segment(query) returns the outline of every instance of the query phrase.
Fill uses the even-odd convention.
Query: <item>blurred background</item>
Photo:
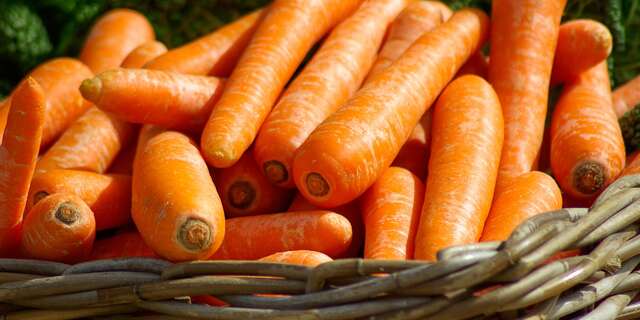
[[[0,98],[8,94],[15,84],[31,69],[44,60],[58,56],[76,56],[93,21],[107,10],[119,7],[131,8],[145,14],[153,25],[158,39],[171,48],[175,47],[212,31],[244,14],[269,3],[269,0],[69,0],[0,0]],[[565,12],[564,21],[579,18],[591,18],[606,23],[614,37],[614,49],[609,61],[613,86],[620,84],[640,73],[640,0],[569,0]],[[454,9],[466,6],[478,7],[490,12],[490,0],[444,0]]]

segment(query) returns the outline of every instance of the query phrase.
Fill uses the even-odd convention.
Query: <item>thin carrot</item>
[[[215,170],[215,184],[220,193],[224,210],[227,218],[251,215],[275,213],[284,211],[290,203],[293,195],[293,190],[280,188],[272,185],[262,173],[260,169],[254,160],[251,150],[248,150],[237,163],[228,168]]]
[[[221,77],[227,77],[234,68],[240,56],[246,47],[267,10],[261,9],[240,18],[232,23],[222,27],[202,37],[196,39],[180,47],[173,49],[144,65],[146,69],[160,70],[197,75],[209,75]]]
[[[45,173],[37,175],[32,180],[27,203],[27,211],[43,199],[52,194],[59,193],[74,195],[82,199],[90,208],[95,216],[96,230],[102,230],[109,229],[123,225],[130,221],[131,213],[131,177],[126,175],[104,175],[86,171],[66,170],[50,170]]]
[[[150,40],[142,44],[137,47],[126,56],[121,65],[122,67],[127,68],[142,68],[146,64],[156,58],[166,53],[167,49],[163,43],[154,40]]]
[[[284,87],[315,42],[334,26],[351,14],[360,4],[362,0],[276,0],[270,5],[269,9],[232,73],[219,101],[215,105],[202,134],[201,149],[208,164],[219,168],[228,167],[238,161],[244,151],[248,149]]]
[[[199,132],[202,128],[213,107],[212,103],[218,100],[222,91],[222,81],[214,77],[197,76],[153,70],[137,69],[114,69],[102,73],[91,79],[84,80],[80,87],[80,91],[84,97],[103,110],[113,114],[126,121],[136,123],[152,124],[172,129]]]
[[[92,27],[81,51],[79,57],[94,73],[99,73],[120,66],[129,53],[137,47],[148,41],[155,39],[153,28],[143,15],[133,10],[127,9],[114,9],[102,15]]]
[[[41,201],[29,211],[24,220],[22,238],[22,247],[27,256],[38,259],[71,263],[83,260],[90,254],[95,237],[95,222],[93,214],[87,205],[78,197],[62,193],[50,195]]]
[[[18,86],[13,95],[6,128],[4,132],[4,138],[0,147],[0,256],[4,256],[17,254],[23,215],[30,183],[35,169],[36,160],[41,142],[44,120],[45,98],[41,87],[33,78],[29,77]]]
[[[338,256],[346,251],[351,241],[351,227],[348,220],[342,216],[330,211],[301,211],[233,218],[226,221],[227,230],[221,248],[209,259],[216,260],[230,259],[235,260],[253,260],[282,251],[301,250],[311,250],[321,252],[331,257]]]
[[[141,257],[160,258],[149,246],[148,247],[136,229],[130,231],[126,231],[107,238],[99,239],[94,242],[93,249],[90,256],[90,260],[119,258],[132,257]]]
[[[480,50],[470,57],[468,61],[461,67],[456,76],[469,75],[475,75],[479,76],[483,78],[487,78],[488,70],[488,64],[489,66],[488,60]]]
[[[612,96],[614,109],[618,118],[622,117],[625,113],[631,110],[640,103],[640,76],[637,77],[618,87],[614,90]]]
[[[429,155],[430,151],[431,129],[431,110],[428,110],[423,116],[418,124],[413,130],[407,141],[404,144],[393,161],[392,166],[405,168],[417,176],[423,181],[426,180]]]
[[[333,261],[333,259],[325,254],[320,252],[308,250],[295,250],[293,251],[287,251],[275,253],[259,259],[259,261],[271,262],[284,263],[314,267],[318,265],[326,262]]]
[[[186,136],[176,132],[168,131],[153,136],[140,147],[134,163],[132,194],[132,217],[145,242],[162,257],[174,261],[206,258],[215,252],[222,242],[225,232],[224,214],[221,202],[206,165],[193,141]]]
[[[387,27],[405,6],[406,0],[374,0],[366,2],[351,16],[337,26],[323,43],[321,47],[297,78],[291,83],[262,126],[255,142],[255,156],[268,179],[278,186],[290,188],[295,187],[292,177],[292,164],[295,152],[316,127],[342,105],[357,91],[375,60]]]
[[[606,61],[603,62],[581,74],[577,80],[565,86],[552,116],[551,131],[551,166],[554,174],[563,191],[577,198],[593,198],[616,178],[625,166],[625,148],[620,128],[612,107],[611,92]]]
[[[581,73],[593,67],[606,59],[612,50],[613,44],[612,36],[606,26],[594,20],[584,19],[568,21],[560,26],[552,71],[551,85],[575,79]]]
[[[429,162],[429,174],[427,178],[425,196],[419,225],[415,240],[415,259],[435,260],[437,251],[445,247],[476,242],[481,236],[483,227],[491,206],[495,186],[503,140],[503,121],[499,99],[489,83],[477,76],[467,75],[454,80],[442,93],[434,109],[432,135],[432,151]]]
[[[485,224],[480,241],[499,241],[506,240],[514,229],[521,223],[533,216],[542,213],[562,208],[562,196],[559,188],[553,178],[539,171],[533,171],[514,178],[500,193],[496,194],[491,210]]]
[[[492,4],[492,26],[490,43],[489,80],[499,97],[502,106],[505,126],[504,142],[498,178],[498,190],[503,185],[508,184],[508,179],[531,171],[542,141],[547,108],[548,91],[560,22],[566,0],[552,0],[548,1],[528,0],[515,1],[507,0],[494,0]]]
[[[366,83],[351,100],[323,122],[308,138],[298,150],[293,165],[295,182],[304,197],[320,207],[334,207],[348,202],[358,197],[374,182],[391,163],[423,115],[440,92],[467,58],[484,42],[488,32],[488,18],[482,11],[473,9],[465,9],[457,12],[446,22],[420,38],[392,65]]]
[[[399,167],[390,167],[383,174],[369,189],[363,196],[361,204],[365,225],[366,234],[365,239],[364,258],[373,259],[396,259],[400,260],[411,259],[414,253],[414,240],[420,216],[424,195],[424,185],[420,179],[407,170]]]

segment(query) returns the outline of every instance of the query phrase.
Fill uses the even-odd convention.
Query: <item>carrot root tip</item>
[[[256,190],[250,182],[246,181],[236,181],[230,186],[228,195],[230,204],[234,207],[240,209],[246,209],[250,207],[254,202],[256,197]]]
[[[319,197],[325,196],[329,193],[330,189],[329,185],[325,179],[318,173],[313,172],[307,175],[306,180],[306,187],[308,191],[312,196]]]
[[[269,181],[273,184],[280,184],[286,182],[289,178],[287,169],[283,163],[279,161],[273,160],[269,160],[264,163],[263,168],[265,175]]]
[[[33,205],[37,204],[38,202],[42,200],[48,196],[49,196],[49,193],[45,191],[39,191],[35,193],[33,199]]]
[[[57,207],[55,214],[55,218],[59,221],[67,225],[70,225],[74,223],[78,220],[79,216],[78,209],[70,203],[66,202]]]
[[[202,221],[194,219],[188,219],[182,226],[179,233],[179,242],[186,248],[190,250],[199,251],[208,248],[211,244],[211,233],[209,225],[208,225]]]
[[[574,169],[573,180],[573,184],[576,189],[580,192],[587,195],[595,193],[600,190],[604,186],[605,182],[605,170],[601,164],[588,161],[590,162],[584,162],[580,164]]]
[[[82,95],[85,99],[95,103],[99,100],[99,97],[101,93],[102,85],[100,78],[96,77],[84,80],[81,84],[79,89]]]

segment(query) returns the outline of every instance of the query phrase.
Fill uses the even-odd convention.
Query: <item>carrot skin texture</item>
[[[126,231],[107,238],[99,239],[94,242],[93,248],[89,260],[108,259],[131,257],[137,257],[160,258],[149,246],[148,247],[136,229],[130,231]]]
[[[542,141],[547,107],[548,91],[562,12],[567,0],[540,1],[536,0],[512,1],[508,0],[497,0],[492,2],[492,26],[490,44],[490,57],[488,78],[498,95],[502,106],[505,126],[504,144],[498,179],[498,190],[503,185],[508,183],[508,179],[531,171]]]
[[[150,40],[142,44],[137,47],[126,56],[121,65],[121,67],[126,68],[141,68],[150,61],[166,53],[168,49],[166,47],[163,43],[154,40]]]
[[[415,241],[414,259],[435,260],[437,251],[445,247],[476,242],[480,238],[493,198],[502,147],[504,127],[499,98],[488,82],[478,76],[468,75],[454,80],[443,92],[437,102],[434,110],[432,128],[432,151],[429,161],[429,175],[427,179],[423,206]]]
[[[13,94],[3,140],[0,146],[0,256],[12,256],[18,253],[21,234],[22,221],[29,187],[35,168],[35,164],[41,142],[44,123],[45,98],[44,93],[38,82],[29,76],[17,88]]]
[[[84,97],[94,103],[102,110],[115,115],[122,120],[134,123],[151,124],[182,131],[199,132],[202,128],[211,111],[212,106],[211,102],[217,101],[222,91],[222,81],[214,77],[197,76],[153,70],[137,69],[115,69],[101,73],[94,78],[83,82],[80,89]]]
[[[293,251],[287,251],[275,253],[259,259],[259,261],[269,262],[284,263],[314,267],[320,264],[327,262],[333,261],[333,259],[325,254],[320,252],[308,250],[295,250]]]
[[[640,76],[638,76],[633,79],[615,89],[612,94],[613,104],[614,109],[618,118],[622,117],[626,112],[632,110],[636,105],[640,104]]]
[[[581,74],[579,79],[565,86],[553,114],[551,126],[551,165],[554,175],[563,191],[576,198],[593,198],[616,178],[624,168],[626,155],[622,134],[616,117],[611,105],[611,92],[606,62],[603,62]]]
[[[393,161],[392,166],[404,168],[417,176],[421,181],[425,181],[427,174],[427,170],[430,151],[431,131],[431,110],[428,110],[423,116],[418,124],[413,130],[407,141],[403,145],[398,154]]]
[[[78,197],[66,194],[54,194],[45,198],[32,208],[25,217],[22,238],[22,247],[27,256],[38,259],[71,263],[82,261],[90,255],[95,237],[95,222],[93,214],[87,205]]]
[[[351,14],[361,2],[360,0],[277,0],[270,5],[269,9],[228,80],[226,87],[220,99],[215,105],[202,134],[201,147],[204,157],[211,166],[221,168],[228,167],[235,163],[249,147],[255,138],[260,127],[271,110],[284,87],[302,61],[309,49],[330,29]]]
[[[219,77],[227,77],[234,68],[239,58],[249,42],[255,31],[268,9],[260,9],[245,16],[202,37],[196,39],[180,47],[173,49],[145,64],[145,69],[161,70],[196,75],[209,75]]]
[[[224,213],[221,202],[206,165],[193,141],[186,136],[177,132],[167,131],[153,136],[141,146],[134,162],[134,168],[132,192],[132,217],[145,242],[156,252],[164,258],[174,261],[181,261],[206,258],[215,252],[221,244],[225,231]]]
[[[375,59],[387,27],[405,6],[406,0],[371,0],[362,4],[354,14],[335,27],[317,52],[298,77],[290,84],[261,127],[255,142],[255,157],[270,181],[278,186],[290,188],[295,187],[292,177],[292,163],[296,151],[314,129],[343,104],[359,89]]]
[[[32,180],[27,203],[27,213],[43,197],[51,194],[60,193],[75,195],[81,199],[89,206],[93,213],[97,231],[109,229],[123,225],[130,221],[131,213],[131,177],[127,175],[106,175],[83,171],[71,170],[53,170],[37,175]]]
[[[95,73],[99,73],[120,66],[129,53],[137,47],[148,41],[155,39],[155,34],[151,25],[143,15],[133,10],[127,9],[114,9],[102,15],[92,27],[80,53],[79,58],[84,63]]]
[[[347,250],[351,241],[351,227],[349,221],[342,216],[330,211],[299,211],[265,215],[250,216],[227,219],[226,224],[227,231],[221,247],[209,260],[253,260],[282,251],[301,250],[311,250],[321,252],[331,257],[339,256]]]
[[[0,143],[1,145],[2,141],[9,113],[9,110],[11,103],[10,97],[6,98],[0,102]]]
[[[426,110],[464,62],[488,36],[488,17],[479,10],[466,9],[457,12],[445,23],[420,38],[392,65],[366,83],[350,101],[329,117],[315,130],[298,150],[294,162],[294,179],[299,190],[310,202],[321,207],[335,207],[355,199],[367,189],[392,162]]]
[[[488,74],[488,60],[480,50],[470,57],[464,65],[460,69],[457,74],[457,76],[468,75],[476,75],[486,79]]]
[[[361,204],[366,229],[364,259],[386,259],[405,260],[412,259],[414,251],[414,240],[420,216],[424,195],[424,185],[420,179],[409,171],[398,167],[390,167],[383,174],[367,191],[363,196]]]

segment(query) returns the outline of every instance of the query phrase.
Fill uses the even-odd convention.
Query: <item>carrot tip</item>
[[[247,181],[236,181],[230,186],[228,195],[230,204],[234,207],[240,209],[245,209],[249,208],[254,201],[256,197],[256,190],[252,184]]]
[[[204,222],[199,220],[193,219],[188,219],[182,226],[179,233],[179,241],[186,249],[198,251],[203,250],[207,248],[211,245],[211,236],[210,227]]]
[[[584,162],[580,164],[574,169],[573,178],[573,183],[575,188],[580,192],[587,195],[595,193],[601,189],[604,185],[605,181],[605,170],[601,164],[588,161],[590,162]]]
[[[101,93],[102,85],[100,78],[96,77],[84,80],[81,84],[79,89],[82,95],[85,99],[95,103],[99,100],[99,97]]]
[[[39,191],[35,193],[33,199],[33,205],[37,204],[40,201],[50,195],[45,191]]]
[[[263,168],[265,175],[269,181],[273,184],[278,184],[286,182],[289,178],[288,175],[288,171],[284,164],[279,161],[275,160],[269,160],[264,163]]]
[[[330,188],[328,184],[324,178],[318,173],[313,172],[307,175],[306,180],[306,187],[310,194],[317,197],[321,197],[327,195],[329,192]]]
[[[78,210],[69,202],[65,202],[58,207],[55,212],[55,218],[59,221],[67,225],[70,225],[74,223],[78,220],[79,216]]]

